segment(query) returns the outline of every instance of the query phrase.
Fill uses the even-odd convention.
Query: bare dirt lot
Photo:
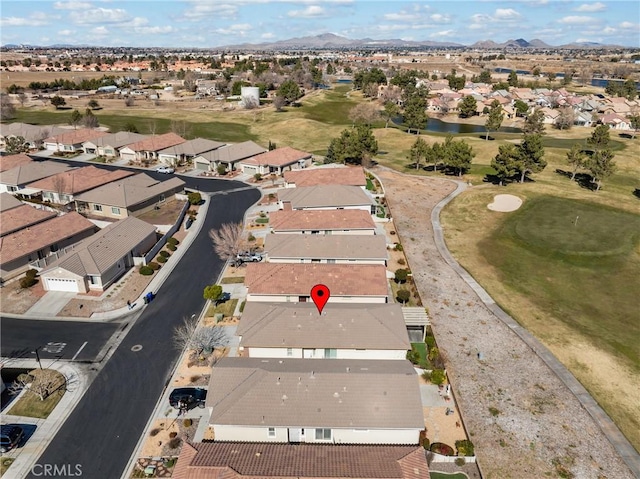
[[[557,477],[589,479],[616,478],[632,478],[632,474],[595,423],[575,397],[530,348],[484,306],[474,292],[442,259],[435,246],[430,216],[432,208],[455,188],[454,182],[438,178],[418,178],[379,168],[376,172],[384,184],[392,215],[422,299],[429,308],[433,330],[457,398],[463,420],[476,449],[483,475],[489,479]]]

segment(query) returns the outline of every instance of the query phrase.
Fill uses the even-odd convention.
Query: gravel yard
[[[423,301],[429,310],[433,329],[451,381],[465,425],[475,446],[479,464],[486,479],[558,477],[587,479],[632,478],[632,474],[591,417],[565,385],[517,335],[486,308],[475,293],[441,257],[434,242],[430,214],[435,205],[455,189],[455,183],[439,178],[422,178],[405,175],[379,167],[374,171],[383,182],[396,228]]]

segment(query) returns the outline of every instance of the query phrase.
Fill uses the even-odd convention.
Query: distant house
[[[108,133],[103,131],[86,128],[80,128],[82,129],[67,130],[63,133],[52,136],[44,140],[45,149],[49,151],[62,152],[74,152],[83,151],[83,144],[88,141],[93,140],[108,135]]]
[[[58,204],[67,204],[74,201],[76,195],[87,191],[102,185],[133,175],[133,172],[120,169],[116,170],[108,170],[92,166],[85,166],[66,171],[29,184],[28,187],[32,189],[41,191],[43,200]]]
[[[243,160],[258,155],[267,151],[266,149],[251,141],[247,141],[241,143],[228,145],[200,154],[194,158],[194,166],[197,170],[204,171],[216,171],[219,165],[224,165],[227,172],[235,171],[238,163]]]
[[[402,310],[399,304],[327,304],[320,316],[314,304],[306,303],[264,303],[248,302],[244,310],[236,333],[240,338],[240,350],[246,352],[249,357],[264,358],[348,359],[372,359],[405,360],[407,351],[411,348]]]
[[[174,479],[230,478],[237,479],[292,479],[315,478],[350,479],[367,479],[384,477],[386,479],[429,479],[430,475],[424,449],[420,447],[399,445],[359,445],[287,444],[252,442],[216,442],[184,444],[172,475]]]
[[[289,210],[289,209],[298,210],[355,209],[366,211],[374,215],[376,211],[376,204],[372,197],[361,188],[356,186],[336,185],[319,185],[315,186],[279,189],[278,194],[278,202],[280,209]]]
[[[35,162],[25,163],[5,171],[3,171],[0,177],[0,192],[7,192],[25,197],[38,196],[41,194],[41,189],[36,188],[32,188],[28,185],[38,180],[52,176],[73,169],[65,164],[52,161]]]
[[[160,162],[172,166],[176,166],[193,161],[193,159],[203,154],[217,149],[225,145],[223,143],[201,138],[197,138],[163,149],[158,152],[158,158]]]
[[[335,444],[395,444],[418,445],[420,431],[424,429],[423,411],[417,375],[409,361],[383,360],[356,360],[338,359],[332,360],[274,359],[226,357],[220,359],[212,369],[206,403],[210,411],[209,423],[218,441]]]
[[[269,225],[272,233],[283,234],[361,235],[374,235],[376,231],[376,226],[369,212],[362,210],[341,210],[292,210],[288,211],[282,210],[269,213]]]
[[[265,237],[264,249],[270,263],[318,263],[341,264],[378,264],[386,266],[388,257],[387,245],[385,235],[292,235],[272,234]]]
[[[117,158],[121,149],[126,146],[141,141],[149,136],[130,132],[122,131],[89,140],[83,143],[83,150],[87,153],[91,153],[110,158]]]
[[[150,250],[157,241],[155,226],[134,217],[130,217],[111,224],[105,228],[76,246],[69,252],[52,263],[40,272],[44,290],[86,293],[93,290],[104,290],[134,265],[134,256],[141,256]]]
[[[5,147],[7,138],[14,137],[20,137],[24,138],[30,149],[37,149],[41,147],[45,139],[51,136],[54,136],[64,132],[68,132],[69,130],[54,126],[41,126],[15,122],[16,123],[0,124],[0,147]]]
[[[19,153],[21,154],[17,154],[2,156],[0,156],[0,172],[3,172],[25,164],[29,163],[33,161],[30,157],[25,154]]]
[[[1,276],[4,281],[18,275],[29,268],[29,263],[46,257],[86,238],[98,230],[96,226],[76,212],[72,212],[34,225],[4,236],[0,242],[0,255],[2,262],[0,268]]]
[[[138,216],[152,209],[161,204],[168,203],[175,200],[175,194],[184,190],[185,182],[175,176],[165,181],[160,181],[142,173],[89,190],[75,197],[76,208],[80,213],[114,219],[119,219],[131,216]]]
[[[614,113],[610,113],[602,116],[599,121],[601,124],[606,125],[615,130],[622,130],[624,131],[632,129],[629,120],[621,115]]]
[[[147,163],[157,161],[161,150],[186,142],[182,137],[174,133],[170,132],[165,134],[151,136],[137,142],[127,145],[120,149],[120,157],[124,160],[142,162]]]
[[[323,185],[338,185],[357,186],[365,188],[367,184],[367,180],[364,171],[362,167],[357,166],[355,167],[327,167],[287,171],[284,172],[285,187],[305,187]]]
[[[247,265],[245,280],[245,284],[248,290],[247,301],[268,302],[310,302],[310,291],[316,284],[324,284],[330,289],[331,295],[328,303],[386,303],[388,299],[388,286],[385,267],[381,265],[312,264],[268,263],[252,263]]]
[[[288,147],[284,147],[268,151],[250,158],[242,160],[239,163],[243,173],[252,175],[257,174],[265,175],[272,173],[280,175],[286,170],[301,169],[310,165],[312,160],[312,154]]]

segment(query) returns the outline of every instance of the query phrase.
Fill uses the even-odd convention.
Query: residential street
[[[207,231],[224,223],[242,221],[246,209],[260,198],[258,190],[253,189],[214,196],[201,232],[159,290],[155,299],[146,309],[93,382],[85,395],[38,461],[42,465],[80,465],[83,478],[119,478],[125,468],[151,413],[169,378],[180,351],[173,347],[171,339],[174,327],[184,318],[200,312],[205,302],[202,296],[203,287],[216,281],[224,263],[214,253]],[[228,190],[246,186],[239,182],[209,180],[197,186],[202,190]],[[192,178],[183,178],[189,183]],[[34,474],[27,477],[39,477]]]

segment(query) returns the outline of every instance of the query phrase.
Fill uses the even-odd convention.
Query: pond
[[[426,131],[431,132],[440,133],[463,134],[485,133],[487,129],[482,125],[476,125],[464,123],[445,122],[439,119],[430,117],[426,126]],[[521,128],[509,127],[501,127],[498,132],[507,133],[522,133]],[[393,122],[398,125],[402,125],[402,117],[398,117],[393,120]]]

